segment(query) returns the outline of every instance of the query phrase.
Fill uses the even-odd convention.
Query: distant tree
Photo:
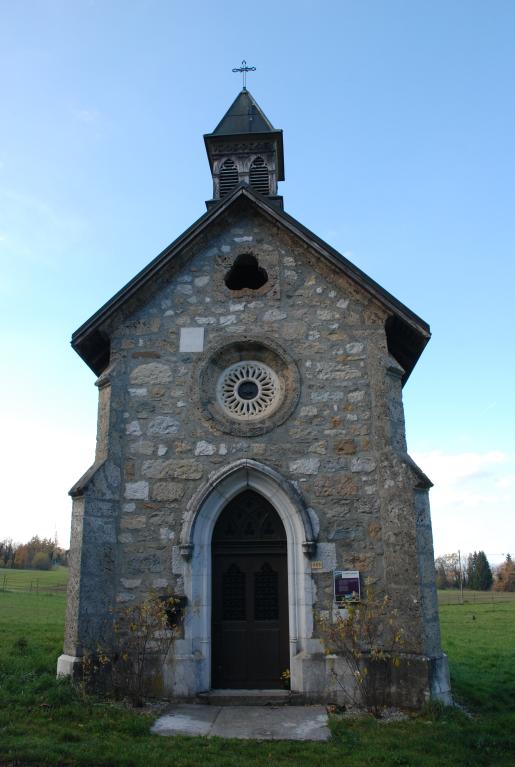
[[[481,550],[478,554],[479,586],[481,590],[491,590],[493,583],[493,576],[491,568],[485,553]]]
[[[468,559],[467,568],[467,582],[470,588],[473,589],[475,584],[475,577],[477,562],[477,552],[473,552],[475,553],[469,555]]]
[[[14,567],[20,569],[25,569],[30,567],[30,554],[29,549],[27,544],[23,544],[18,546],[15,553],[14,558]]]
[[[56,564],[68,567],[68,557],[69,551],[61,548],[57,548],[55,558],[54,560]]]
[[[14,567],[14,559],[17,546],[12,539],[8,538],[0,541],[0,567],[6,568],[10,568]]]
[[[52,567],[52,561],[49,554],[43,551],[38,551],[33,557],[31,565],[33,569],[40,570],[50,570]]]
[[[468,556],[467,573],[467,584],[470,589],[477,590],[478,586],[477,570],[478,556],[477,552],[474,552]]]
[[[458,552],[439,556],[435,561],[437,588],[441,589],[452,588],[459,588],[460,584],[460,558]]]
[[[515,592],[515,564],[508,552],[505,562],[498,568],[493,588],[496,591]]]
[[[436,582],[437,589],[448,589],[449,585],[447,578],[447,573],[444,564],[440,560],[442,558],[438,558],[435,562]]]
[[[479,551],[469,555],[467,569],[467,587],[473,590],[488,590],[492,587],[493,577],[490,566],[484,551]]]
[[[39,536],[34,536],[29,541],[26,545],[27,545],[29,552],[29,567],[32,567],[34,558],[38,552],[43,552],[47,554],[52,561],[55,546],[54,541],[49,538],[39,538]]]
[[[50,561],[50,567],[53,565],[68,565],[68,552],[58,546],[57,537],[53,540],[49,538],[39,538],[39,536],[33,536],[27,543],[21,544],[14,543],[11,539],[5,539],[0,541],[0,568],[10,567],[11,568],[28,569],[32,568],[41,569],[40,563],[47,559]],[[38,553],[42,553],[46,556],[38,558],[38,566],[35,563]]]

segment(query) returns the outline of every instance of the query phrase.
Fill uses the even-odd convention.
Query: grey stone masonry
[[[181,539],[196,494],[212,485],[212,477],[224,467],[245,459],[271,468],[303,503],[316,533],[316,551],[303,555],[301,570],[304,585],[290,597],[297,615],[307,604],[297,637],[291,635],[292,686],[316,699],[339,697],[317,632],[316,617],[334,613],[333,569],[358,570],[379,595],[389,593],[405,633],[404,654],[414,659],[409,682],[398,681],[396,703],[418,706],[431,692],[431,664],[438,666],[440,698],[447,699],[445,660],[441,653],[434,580],[427,480],[407,455],[402,400],[402,368],[389,352],[385,329],[389,314],[386,307],[338,268],[321,259],[314,249],[249,205],[231,209],[191,243],[119,312],[107,319],[102,332],[110,338],[110,363],[100,381],[99,430],[96,465],[73,490],[74,500],[70,581],[65,654],[78,658],[91,637],[109,636],[109,609],[145,598],[150,592],[193,594],[195,580],[207,574],[195,571],[195,540]],[[216,402],[216,382],[223,367],[244,359],[246,355],[276,371],[282,387],[274,414],[250,426],[233,421]],[[206,688],[206,678],[198,670],[209,655],[209,618],[197,635],[176,640],[174,670],[163,682],[165,693],[191,696]],[[238,256],[251,253],[267,274],[267,283],[257,289],[228,289],[223,280]],[[205,606],[190,604],[192,614]]]

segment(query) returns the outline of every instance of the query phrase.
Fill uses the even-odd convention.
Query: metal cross
[[[241,61],[241,67],[231,69],[234,74],[238,72],[242,73],[243,79],[243,90],[246,90],[246,73],[252,71],[256,71],[256,67],[252,66],[251,67],[247,66],[246,60]]]

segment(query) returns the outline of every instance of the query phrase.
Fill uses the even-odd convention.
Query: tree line
[[[67,565],[67,551],[58,546],[57,539],[43,538],[34,535],[26,544],[15,543],[12,539],[4,539],[0,541],[0,568],[23,569],[50,570],[54,565]]]
[[[510,554],[507,554],[505,562],[492,570],[484,551],[476,551],[466,556],[460,557],[459,553],[446,554],[435,559],[436,581],[437,589],[452,589],[461,587],[473,590],[485,591],[489,590],[515,592],[515,565]]]

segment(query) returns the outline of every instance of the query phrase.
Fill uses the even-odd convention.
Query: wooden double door
[[[213,567],[212,688],[255,689],[268,689],[281,687],[281,675],[289,666],[287,573],[286,537],[283,525],[274,507],[254,491],[246,490],[229,503],[222,513],[215,527],[212,547]]]

